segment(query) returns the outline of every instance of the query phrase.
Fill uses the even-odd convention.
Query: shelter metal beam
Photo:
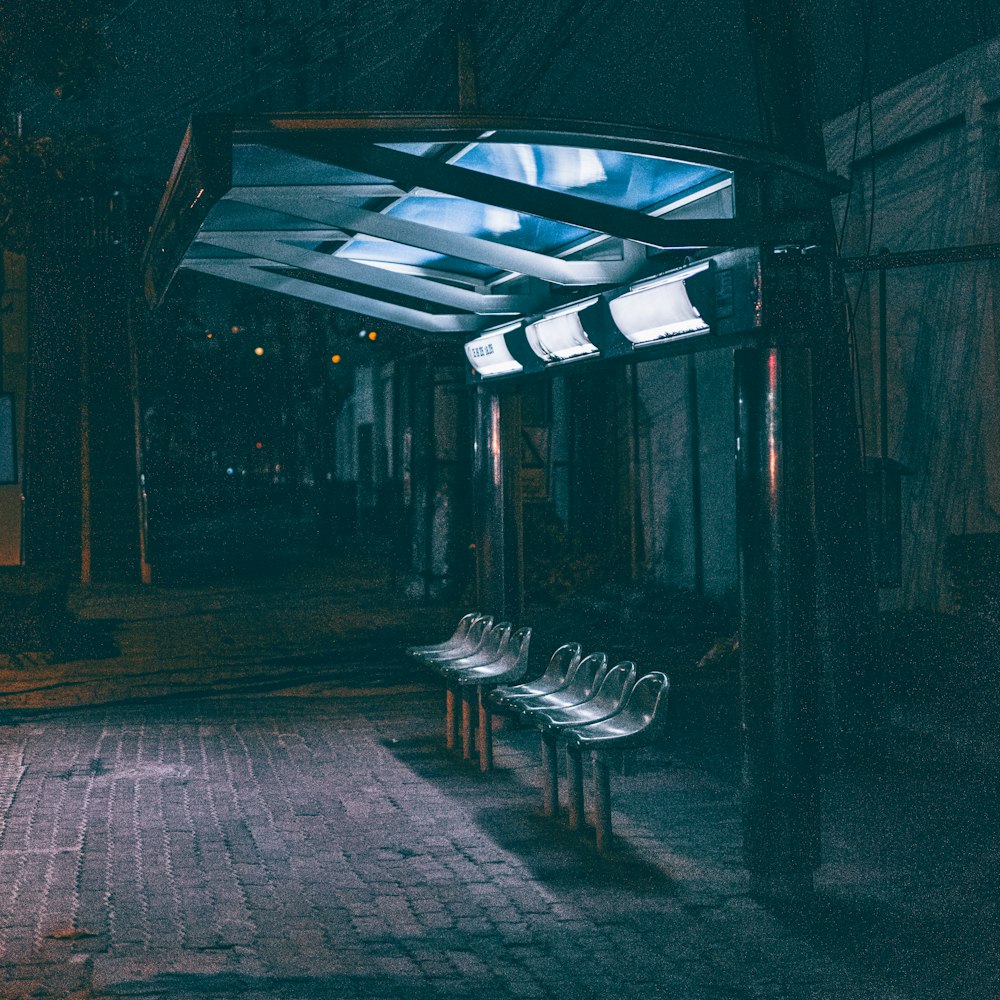
[[[197,242],[243,253],[249,256],[304,269],[372,287],[375,292],[386,291],[448,306],[465,311],[486,314],[509,314],[535,311],[545,304],[539,296],[485,294],[427,279],[299,247],[280,238],[260,237],[255,234],[215,233],[201,233]]]
[[[348,231],[494,267],[499,271],[512,271],[554,283],[571,286],[584,285],[619,284],[634,276],[636,269],[635,261],[572,261],[555,258],[539,253],[384,215],[330,199],[303,197],[294,192],[257,194],[251,189],[233,188],[227,199],[287,214],[323,225],[338,227]]]
[[[466,335],[477,332],[491,322],[475,314],[434,314],[309,282],[266,269],[273,266],[273,261],[247,258],[231,260],[205,259],[184,260],[180,267],[337,308],[367,315],[434,333]]]
[[[536,186],[381,146],[347,141],[328,146],[293,136],[268,136],[267,143],[341,167],[389,178],[404,188],[422,188],[517,212],[530,214],[664,249],[703,248],[717,246],[735,246],[752,241],[754,234],[750,228],[731,219],[675,220],[648,215],[642,212]]]

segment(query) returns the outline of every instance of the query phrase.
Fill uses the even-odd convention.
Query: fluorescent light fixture
[[[483,378],[522,372],[523,365],[514,358],[506,344],[505,334],[520,327],[519,323],[496,328],[465,344],[465,351],[467,359],[476,372]]]
[[[687,335],[708,332],[709,326],[689,297],[684,280],[709,269],[711,261],[705,260],[696,264],[632,286],[629,291],[609,301],[609,308],[615,324],[623,335],[636,346]]]
[[[580,312],[598,301],[596,295],[551,312],[528,324],[525,329],[527,341],[532,351],[545,362],[563,361],[598,353],[598,348],[589,339],[581,321]]]

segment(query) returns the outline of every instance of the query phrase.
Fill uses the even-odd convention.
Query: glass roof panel
[[[504,244],[545,253],[554,251],[595,233],[591,230],[535,216],[464,199],[430,194],[406,196],[386,210],[386,215]]]
[[[452,162],[464,168],[513,180],[554,191],[575,194],[597,201],[635,210],[649,211],[708,181],[732,177],[731,172],[716,167],[607,149],[565,146],[482,142],[464,149]]]
[[[485,279],[497,273],[495,268],[483,264],[440,254],[426,250],[372,237],[357,236],[336,254],[353,260],[388,265],[398,264],[437,270],[478,279]]]
[[[384,211],[387,216],[518,248],[544,253],[550,253],[594,234],[591,230],[464,199],[434,194],[404,196]],[[494,267],[384,240],[358,236],[337,251],[337,255],[352,259],[419,266],[477,278],[486,278],[497,273]]]

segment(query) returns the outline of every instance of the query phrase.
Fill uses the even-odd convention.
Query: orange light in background
[[[254,347],[254,354],[259,357],[264,354],[264,348],[260,346]]]
[[[213,334],[210,332],[209,331],[206,335],[209,340],[213,339]]]
[[[339,364],[342,360],[341,354],[334,354],[331,358],[331,362],[334,364]]]
[[[377,332],[373,330],[368,332],[367,336],[368,340],[374,342],[377,338]]]
[[[241,328],[237,325],[232,325],[230,329],[233,334],[239,333]]]
[[[259,450],[262,449],[263,445],[261,441],[257,441],[255,444],[255,448]]]

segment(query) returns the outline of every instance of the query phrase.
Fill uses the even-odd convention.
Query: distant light
[[[264,349],[261,345],[254,348],[254,354],[259,357],[264,354]]]
[[[339,364],[342,360],[341,354],[333,354],[330,361],[334,364]]]
[[[206,335],[209,340],[213,339],[213,334],[210,332],[209,331]]]
[[[255,448],[259,450],[262,449],[263,445],[261,441],[257,441],[255,444]]]
[[[232,325],[230,329],[230,331],[234,334],[236,334],[240,332],[241,328],[237,325]]]
[[[227,467],[226,472],[227,475],[230,476],[234,475],[234,468],[232,467]]]
[[[377,332],[373,330],[368,332],[367,336],[368,340],[374,342],[377,338]]]

